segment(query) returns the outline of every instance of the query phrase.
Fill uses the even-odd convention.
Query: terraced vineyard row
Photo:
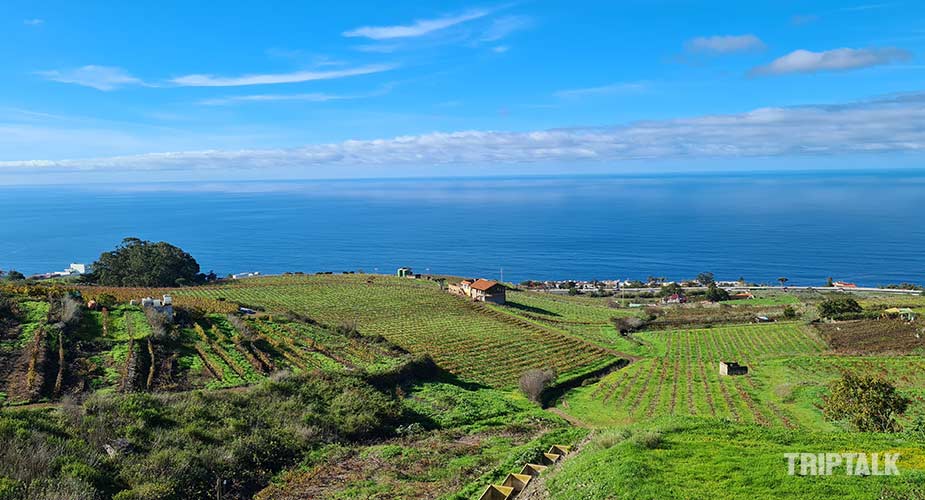
[[[604,298],[571,297],[535,292],[508,292],[507,297],[507,307],[530,317],[553,322],[566,322],[586,324],[609,324],[612,317],[634,315],[637,311],[607,307]]]
[[[617,358],[606,350],[575,338],[484,306],[474,304],[440,291],[435,283],[379,276],[347,275],[317,276],[268,278],[250,281],[254,286],[242,285],[184,290],[180,293],[263,308],[269,311],[292,311],[328,325],[355,322],[362,333],[380,335],[411,352],[430,354],[439,365],[464,378],[493,386],[512,387],[522,372],[529,368],[553,366],[566,376],[601,365]]]
[[[706,329],[678,330],[644,334],[643,338],[650,337],[669,346],[666,356],[683,356],[684,350],[677,347],[688,343],[696,344],[699,359],[714,361],[724,360],[753,362],[757,359],[818,353],[826,348],[821,341],[805,333],[797,323],[779,323],[762,325],[743,325]]]
[[[622,370],[605,378],[590,395],[627,420],[635,420],[662,415],[695,415],[723,417],[738,421],[757,423],[762,425],[794,427],[794,419],[764,391],[761,382],[751,375],[730,377],[718,374],[718,360],[745,362],[753,372],[761,369],[761,360],[787,355],[816,353],[822,349],[819,341],[807,335],[796,324],[777,324],[773,325],[745,325],[713,329],[660,332],[645,335],[665,345],[665,356],[637,362]]]

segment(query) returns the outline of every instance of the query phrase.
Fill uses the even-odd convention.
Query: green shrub
[[[648,449],[656,449],[662,442],[662,435],[660,432],[652,431],[643,431],[635,433],[630,439],[630,442],[641,448]]]
[[[12,500],[16,497],[20,487],[20,483],[12,479],[4,477],[0,477],[0,500]]]
[[[846,295],[833,295],[826,299],[817,306],[820,316],[824,318],[837,319],[856,319],[855,315],[860,315],[864,310],[855,299]]]

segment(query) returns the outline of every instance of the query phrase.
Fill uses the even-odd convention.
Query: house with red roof
[[[467,279],[456,284],[452,284],[447,287],[450,292],[470,298],[475,301],[490,302],[503,305],[506,301],[506,287],[502,284],[493,280],[479,279],[475,280]]]

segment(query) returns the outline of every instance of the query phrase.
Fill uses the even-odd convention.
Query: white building
[[[172,305],[172,296],[164,294],[161,299],[155,299],[151,297],[142,298],[140,304],[142,308],[152,308],[157,312],[165,314],[170,322],[173,320],[174,313]]]
[[[232,279],[242,279],[247,278],[256,277],[260,275],[260,272],[244,272],[246,273],[231,274]]]

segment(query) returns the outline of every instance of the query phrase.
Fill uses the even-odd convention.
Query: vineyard
[[[362,370],[368,373],[379,373],[397,369],[410,360],[410,355],[385,342],[346,333],[276,315],[262,315],[249,319],[217,312],[199,313],[197,308],[182,311],[186,318],[182,323],[155,334],[155,327],[140,307],[124,304],[101,310],[82,310],[73,326],[62,329],[51,311],[50,302],[30,298],[18,301],[19,319],[13,328],[0,334],[0,404],[19,404],[59,398],[64,395],[96,390],[123,392],[236,387],[258,382],[281,370],[292,372]],[[213,303],[222,304],[218,311],[226,310],[233,304],[189,296],[182,302],[199,307]],[[124,298],[132,301],[141,288]]]
[[[824,349],[824,344],[793,324],[744,325],[711,329],[685,330],[640,334],[640,338],[652,344],[656,357],[636,362],[626,368],[605,378],[593,389],[580,391],[569,404],[596,413],[608,421],[627,422],[666,415],[693,415],[727,418],[737,421],[772,426],[794,427],[795,419],[774,396],[762,374],[766,361],[785,356],[797,356],[818,353]],[[750,375],[731,377],[719,376],[718,367],[719,360],[736,361],[749,365]]]
[[[443,368],[466,379],[497,387],[512,387],[520,375],[529,368],[554,366],[565,379],[601,367],[618,359],[614,353],[561,331],[549,328],[481,304],[474,304],[440,291],[434,282],[379,276],[349,275],[321,275],[265,278],[248,281],[246,285],[184,289],[176,295],[183,297],[193,296],[221,303],[235,303],[272,312],[293,312],[329,326],[355,323],[363,335],[380,336],[412,353],[427,353]]]

